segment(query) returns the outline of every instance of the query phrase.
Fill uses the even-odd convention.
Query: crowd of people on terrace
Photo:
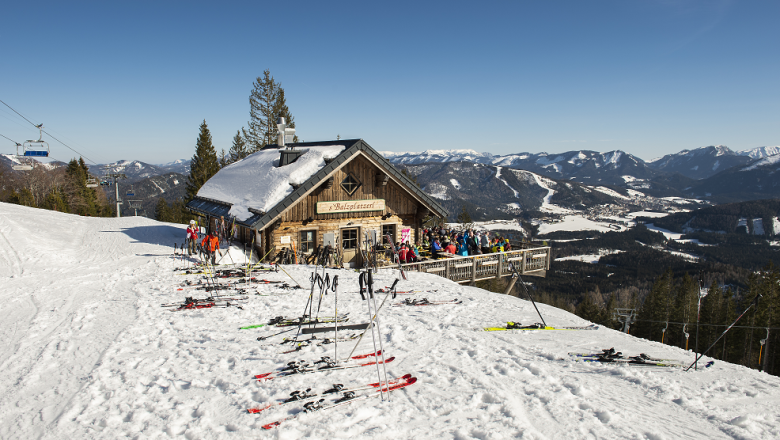
[[[489,231],[475,231],[471,229],[465,231],[449,230],[441,227],[425,228],[415,245],[408,242],[398,242],[394,244],[395,250],[401,263],[410,263],[423,260],[427,257],[436,259],[457,256],[469,256],[511,251],[510,241],[497,234],[491,237]]]

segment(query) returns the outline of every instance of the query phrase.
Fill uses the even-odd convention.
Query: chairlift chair
[[[94,177],[88,177],[86,181],[86,187],[91,188],[95,188],[99,186],[99,184],[98,180]]]
[[[29,140],[25,141],[23,146],[24,150],[24,156],[29,157],[48,157],[50,152],[49,145],[46,141],[42,140],[42,129],[44,125],[40,124],[36,126],[40,130],[39,140]]]
[[[16,171],[28,171],[33,170],[32,159],[27,159],[22,155],[19,154],[19,147],[22,147],[22,144],[16,143],[17,149],[17,153],[15,157],[20,162],[17,164],[12,166],[12,169]]]

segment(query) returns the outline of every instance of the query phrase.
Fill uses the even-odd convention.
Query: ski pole
[[[280,269],[289,277],[294,281],[299,288],[303,288],[294,278],[277,263],[276,267]]]
[[[392,294],[394,300],[396,296],[394,292],[395,287],[399,280],[400,279],[396,279],[391,287],[388,291],[383,301],[379,307],[380,311],[388,299]],[[353,355],[357,347],[366,333],[369,329],[366,329],[360,336],[357,342],[347,358],[349,358]],[[371,328],[373,321],[376,317],[376,315],[370,320],[369,328]],[[362,286],[361,289],[361,297],[365,298],[362,291]]]
[[[300,327],[296,327],[298,328],[293,328],[286,330],[270,335],[262,337],[258,337],[257,340],[260,341],[265,340],[271,337],[275,336],[295,330]]]
[[[372,279],[369,271],[361,273],[359,277],[361,296],[364,289],[363,284],[365,280],[368,296],[363,298],[366,300],[370,321],[369,325],[366,331],[371,331],[374,351],[375,356],[377,354],[376,337],[373,323],[376,318],[376,314],[373,315],[374,319],[372,319],[371,300],[373,296],[373,290],[371,286]],[[376,367],[379,382],[381,383],[382,381],[378,363],[377,362]],[[383,390],[380,387],[380,397],[384,400]]]
[[[374,305],[374,309],[376,312],[376,323],[378,339],[379,339],[380,351],[382,359],[382,366],[384,373],[386,383],[388,381],[387,376],[385,360],[385,352],[383,348],[380,321],[378,317],[378,310],[376,306],[376,300],[373,293],[373,282],[372,273],[370,269],[367,272],[368,284],[368,288],[370,293],[370,297],[368,301],[372,301]],[[390,395],[388,389],[387,396],[390,402]],[[381,382],[381,375],[378,380]]]
[[[757,307],[758,302],[762,295],[758,294],[751,303],[735,321],[727,328],[724,331],[716,340],[716,341],[701,354],[697,356],[694,362],[688,367],[683,371],[689,371],[698,361],[702,357],[730,330],[747,312],[751,308],[755,306]]]
[[[338,360],[337,352],[338,330],[338,320],[337,299],[337,295],[338,277],[337,274],[334,278],[334,325],[335,329],[334,350],[334,359]],[[760,356],[759,358],[759,364],[760,362]],[[762,347],[763,349],[763,342]]]

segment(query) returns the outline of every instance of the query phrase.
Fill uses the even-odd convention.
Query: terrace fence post
[[[526,268],[528,251],[527,250],[523,250],[521,254],[521,266],[520,271],[521,275],[526,273]]]

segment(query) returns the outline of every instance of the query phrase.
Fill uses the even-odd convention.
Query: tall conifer
[[[228,153],[228,164],[236,162],[248,156],[247,144],[244,137],[241,134],[241,130],[238,130],[236,134],[233,139],[233,143]]]
[[[252,152],[257,151],[271,142],[271,135],[276,123],[274,109],[277,99],[278,91],[278,87],[267,68],[263,73],[263,77],[258,77],[253,84],[253,88],[249,96],[250,106],[250,119],[248,123],[248,131],[247,141]]]
[[[218,172],[219,168],[219,164],[216,151],[212,143],[212,137],[208,128],[205,119],[200,126],[200,132],[197,141],[195,154],[192,158],[190,174],[187,181],[186,192],[187,201],[192,200],[197,194],[202,185]]]
[[[249,152],[255,152],[268,145],[276,143],[278,131],[276,123],[278,117],[285,117],[287,127],[295,128],[294,118],[287,106],[283,88],[274,79],[270,74],[270,70],[266,69],[262,77],[258,77],[254,83],[249,99],[250,103],[250,119],[248,123],[248,130],[244,133]],[[292,141],[298,142],[297,134]]]

